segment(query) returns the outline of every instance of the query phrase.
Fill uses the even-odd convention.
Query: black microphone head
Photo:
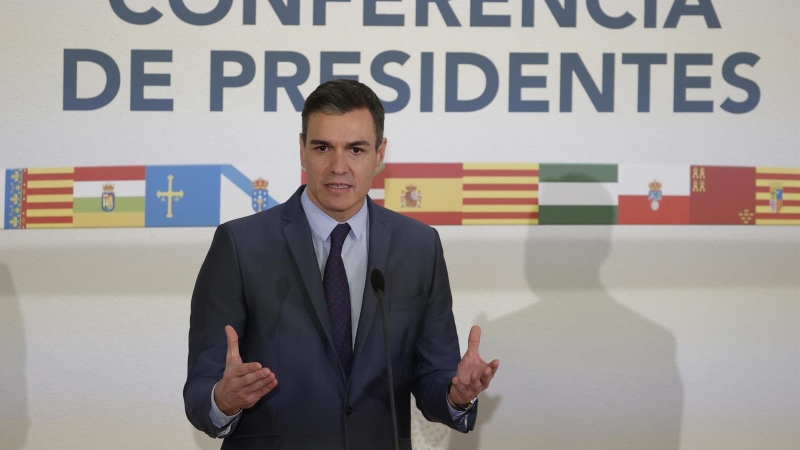
[[[385,282],[383,273],[378,269],[373,269],[370,277],[372,286],[375,291],[384,291],[385,286]]]

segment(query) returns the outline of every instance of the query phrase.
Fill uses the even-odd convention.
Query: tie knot
[[[330,235],[331,239],[331,252],[341,252],[342,247],[345,240],[351,228],[349,224],[344,223],[336,226]]]

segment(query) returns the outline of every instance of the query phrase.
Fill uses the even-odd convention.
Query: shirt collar
[[[324,241],[328,239],[332,231],[340,223],[328,215],[313,203],[308,196],[308,190],[306,187],[301,196],[301,203],[308,222],[312,230]],[[350,234],[357,240],[360,240],[364,234],[366,230],[368,222],[368,210],[366,198],[365,199],[363,205],[355,215],[345,222],[351,226]]]

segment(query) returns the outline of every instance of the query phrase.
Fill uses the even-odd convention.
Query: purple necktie
[[[348,223],[337,225],[330,235],[331,239],[330,252],[324,270],[323,283],[332,329],[335,349],[348,380],[351,372],[353,355],[352,346],[352,328],[350,291],[343,261],[341,255],[343,244],[351,228]]]

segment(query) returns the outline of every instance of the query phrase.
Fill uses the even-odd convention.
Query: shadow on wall
[[[574,238],[549,239],[536,227],[530,228],[525,248],[525,276],[528,286],[540,300],[532,306],[495,320],[479,317],[477,321],[486,337],[481,346],[481,353],[487,360],[497,358],[501,361],[500,371],[490,390],[480,398],[478,426],[473,434],[451,433],[450,450],[505,449],[582,450],[679,450],[683,409],[683,389],[676,361],[676,340],[671,332],[616,302],[600,281],[599,270],[610,255],[612,226],[593,226],[575,228]]]
[[[30,423],[26,393],[27,389],[25,376],[26,366],[26,349],[25,332],[23,326],[21,310],[9,268],[4,263],[0,262],[0,397],[2,405],[0,409],[0,449],[7,450],[13,450],[22,449],[27,439]]]
[[[481,397],[479,426],[474,435],[452,434],[450,448],[464,450],[499,448],[508,449],[677,450],[679,446],[683,405],[683,390],[676,362],[675,338],[669,331],[616,302],[599,280],[599,269],[609,255],[611,227],[592,227],[581,232],[592,237],[573,240],[555,240],[542,238],[535,228],[531,228],[525,251],[525,268],[528,285],[541,300],[532,306],[496,320],[477,319],[488,339],[481,345],[481,353],[487,357],[501,359],[501,372],[489,392]]]

